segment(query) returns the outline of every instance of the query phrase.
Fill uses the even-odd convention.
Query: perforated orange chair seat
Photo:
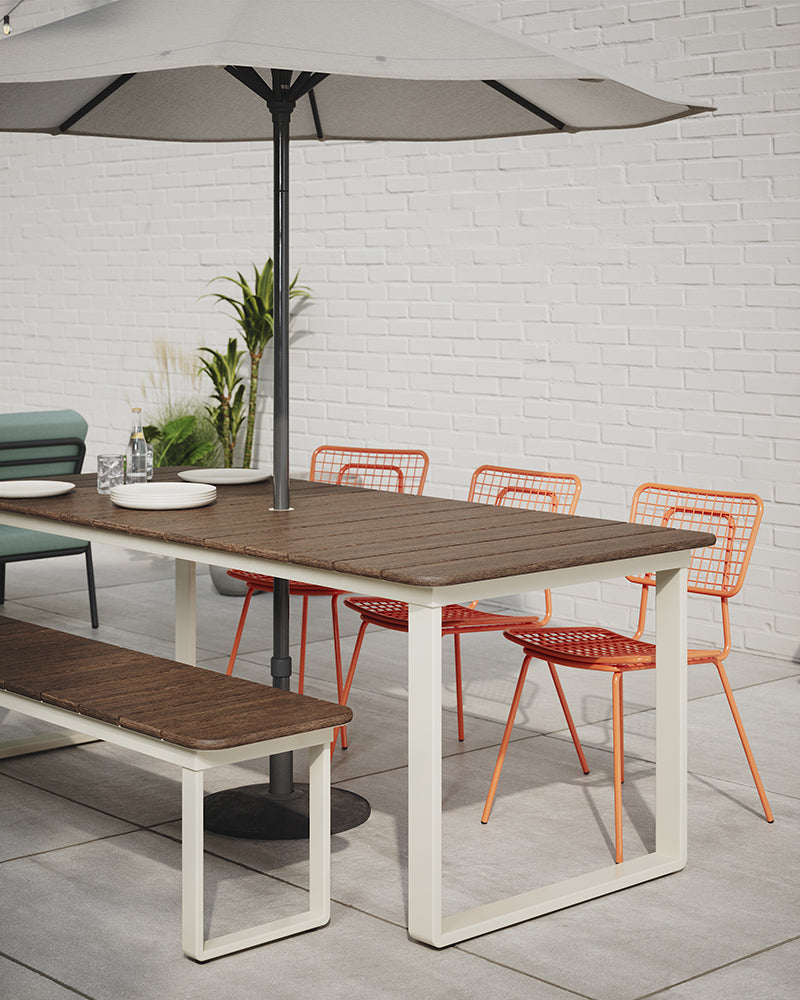
[[[493,614],[457,604],[442,607],[442,635],[450,635],[456,631],[461,632],[494,630],[501,631],[511,625],[524,625],[528,622],[531,627],[536,627],[541,619],[533,615],[530,619],[522,619],[518,616]],[[368,597],[362,598],[356,597],[344,599],[345,606],[358,613],[371,624],[398,631],[408,631],[408,606],[403,602],[393,600]]]
[[[543,629],[535,632],[513,629],[503,633],[507,639],[524,646],[525,652],[544,659],[584,666],[591,669],[614,671],[623,665],[628,669],[649,669],[655,667],[655,648],[653,644],[621,635],[607,629],[574,627],[561,629]]]
[[[716,535],[715,545],[693,550],[687,577],[687,593],[717,598],[720,602],[723,640],[722,649],[689,649],[686,655],[688,664],[712,663],[716,668],[768,823],[773,817],[723,663],[731,648],[729,601],[742,587],[764,506],[759,496],[647,483],[635,490],[630,519],[634,523],[707,531]],[[589,769],[556,669],[557,665],[612,673],[612,707],[616,862],[623,861],[621,788],[624,777],[623,750],[623,678],[626,672],[656,667],[656,645],[643,640],[649,591],[656,581],[651,573],[627,578],[641,587],[638,626],[632,638],[598,626],[533,629],[511,628],[503,635],[523,647],[524,656],[481,821],[488,822],[530,662],[534,657],[547,662],[582,769],[587,774]]]
[[[627,670],[655,668],[656,648],[654,644],[622,635],[602,628],[590,628],[538,629],[534,632],[516,628],[503,632],[506,638],[524,647],[525,653],[561,664],[599,670],[614,671],[623,667]],[[687,659],[688,664],[697,664],[709,662],[722,655],[720,650],[698,650],[688,650]]]
[[[274,577],[255,573],[231,569],[227,571],[227,575],[246,583],[254,589],[266,592],[272,592],[274,585]],[[290,581],[290,594],[297,596],[331,596],[346,593],[346,591],[297,581]]]

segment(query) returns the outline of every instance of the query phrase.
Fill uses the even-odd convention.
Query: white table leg
[[[192,561],[175,559],[175,659],[179,662],[196,665],[196,564]]]
[[[686,569],[659,570],[656,583],[657,649],[656,690],[656,849],[652,854],[604,867],[591,872],[447,916],[442,915],[441,714],[441,620],[439,608],[409,606],[409,930],[411,937],[439,948],[681,870],[686,864],[687,824],[686,783],[687,768],[686,685]]]
[[[656,852],[674,860],[673,872],[685,866],[687,857],[687,783],[688,761],[687,736],[687,570],[679,569],[657,573],[656,605]]]
[[[441,888],[441,833],[442,829],[441,766],[441,609],[409,605],[408,662],[409,691],[408,746],[408,884],[409,930],[412,937],[439,947],[442,919]]]

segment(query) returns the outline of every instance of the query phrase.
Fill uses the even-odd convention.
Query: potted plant
[[[251,468],[257,405],[260,364],[265,350],[274,333],[274,262],[269,258],[261,269],[253,264],[252,286],[240,271],[235,277],[220,276],[213,281],[227,281],[236,287],[238,294],[208,293],[231,308],[250,357],[250,379],[247,404],[245,441],[242,458],[242,468]],[[211,378],[217,405],[209,410],[222,443],[225,467],[232,467],[237,434],[244,418],[243,409],[244,384],[239,372],[244,352],[236,350],[236,341],[232,338],[224,355],[209,348],[200,349],[208,355],[200,368]],[[246,584],[230,578],[222,567],[210,566],[210,573],[213,585],[218,592],[225,595],[242,596],[246,593]],[[289,298],[309,298],[312,292],[297,285],[297,273],[289,287]]]
[[[253,264],[253,282],[252,286],[240,271],[236,277],[220,276],[211,280],[231,282],[238,290],[237,296],[217,292],[208,294],[233,308],[235,321],[240,328],[250,359],[250,378],[248,395],[245,440],[242,462],[243,469],[251,467],[256,414],[260,363],[266,346],[272,338],[274,330],[274,268],[272,259],[268,258],[262,269]],[[309,289],[297,285],[299,271],[289,286],[289,298],[308,298],[312,295]],[[207,348],[203,348],[214,356],[212,367],[220,371],[221,356]],[[231,344],[230,340],[225,363],[230,367],[232,363]],[[214,377],[204,361],[204,369],[214,381]],[[234,400],[244,391],[241,385]],[[215,398],[220,398],[215,381]]]
[[[223,354],[211,348],[204,347],[199,349],[200,353],[204,353],[209,356],[201,360],[201,371],[208,375],[214,388],[211,398],[217,400],[217,405],[206,407],[222,446],[224,468],[232,468],[237,436],[244,419],[243,408],[244,386],[242,377],[239,373],[244,352],[238,350],[236,338],[229,338],[227,352]]]

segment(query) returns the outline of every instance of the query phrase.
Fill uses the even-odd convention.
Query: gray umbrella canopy
[[[120,0],[0,41],[0,129],[188,141],[272,139],[271,123],[264,111],[264,94],[244,90],[224,67],[249,67],[268,81],[274,68],[325,75],[297,103],[291,122],[291,138],[436,140],[492,137],[642,126],[708,110],[625,79],[620,73],[474,21],[422,0],[185,0]]]
[[[288,239],[289,143],[290,139],[457,140],[638,127],[710,110],[625,79],[624,75],[493,28],[424,0],[118,0],[17,35],[0,38],[0,130],[180,141],[274,140],[274,244],[275,279],[274,348],[273,502],[276,510],[289,510]],[[275,583],[273,684],[287,688],[291,671],[288,628],[289,586],[286,580]],[[281,794],[291,790],[291,754],[272,757],[270,788]]]

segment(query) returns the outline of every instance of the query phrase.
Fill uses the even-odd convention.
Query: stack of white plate
[[[115,505],[122,507],[143,510],[162,510],[191,508],[203,506],[213,503],[216,498],[216,487],[209,485],[191,484],[183,483],[141,483],[118,486],[111,489],[110,498]]]

